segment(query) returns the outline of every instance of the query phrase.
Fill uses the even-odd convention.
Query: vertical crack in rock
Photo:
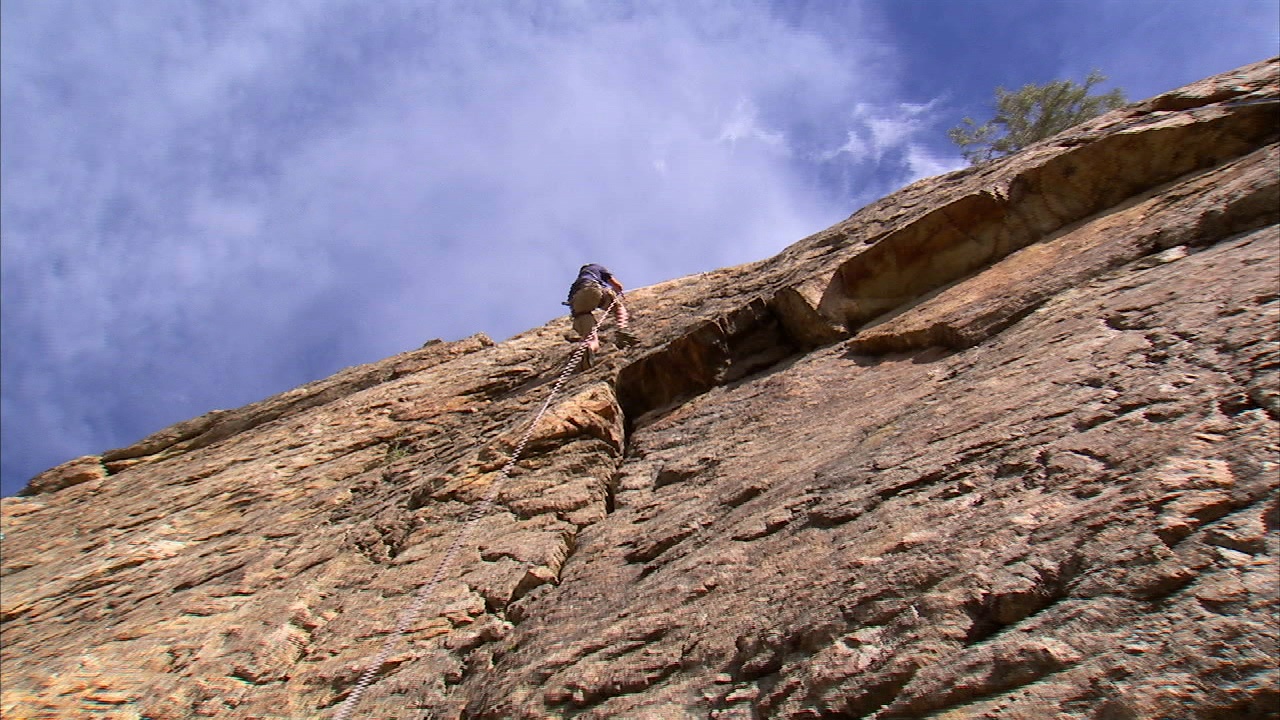
[[[618,399],[625,415],[632,423],[641,422],[647,413],[663,410],[717,386],[729,384],[766,369],[807,349],[792,336],[773,303],[758,298],[722,317],[707,322],[621,369],[617,378]]]
[[[579,534],[611,513],[611,498],[625,451],[624,418],[611,386],[596,381],[556,404],[531,428],[513,427],[476,453],[476,461],[482,468],[490,455],[509,457],[526,430],[530,432],[523,454],[499,490],[497,506],[503,510],[481,520],[475,530],[475,557],[466,549],[461,560],[461,580],[468,592],[483,600],[483,612],[443,639],[444,655],[437,661],[448,666],[445,684],[426,694],[427,705],[447,714],[461,711],[454,688],[490,669],[504,641],[516,627],[529,620],[531,609],[559,584],[564,567],[577,548]],[[469,490],[442,490],[441,497],[472,498],[480,485],[498,481],[489,470],[480,475],[463,471],[460,481]],[[430,501],[421,496],[412,503],[424,509]]]

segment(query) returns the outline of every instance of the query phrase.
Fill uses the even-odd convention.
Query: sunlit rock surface
[[[22,496],[4,499],[0,621],[4,718],[324,718],[347,706],[359,718],[1272,718],[1280,709],[1276,612],[1280,606],[1280,66],[1273,59],[1113,112],[1003,160],[913,184],[767,260],[668,282],[627,295],[640,347],[606,350],[591,369],[568,377],[507,477],[501,471],[553,389],[570,352],[564,319],[496,344],[482,336],[432,344],[238,409],[212,412],[98,457],[81,458],[35,477]],[[495,498],[402,638],[396,625],[485,497]],[[395,642],[358,704],[342,705],[389,638]]]

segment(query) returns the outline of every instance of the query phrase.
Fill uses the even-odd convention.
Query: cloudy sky
[[[99,453],[211,409],[237,407],[353,365],[480,331],[500,340],[553,319],[579,264],[601,261],[633,287],[766,257],[915,179],[963,166],[944,132],[967,115],[987,119],[993,87],[1083,77],[1095,66],[1136,100],[1279,53],[1280,0],[674,0],[670,2],[443,0],[5,0],[0,6],[0,225],[2,492],[10,496],[37,472],[82,454]]]

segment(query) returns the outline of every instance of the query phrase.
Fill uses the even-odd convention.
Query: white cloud
[[[597,3],[529,6],[399,3],[222,4],[20,3],[4,4],[4,253],[5,287],[5,404],[52,408],[19,430],[6,425],[6,464],[11,441],[75,432],[75,445],[96,452],[209,408],[246,402],[347,365],[414,347],[430,337],[457,337],[481,330],[502,338],[554,317],[574,269],[587,260],[609,263],[632,287],[769,255],[848,210],[813,193],[789,144],[785,97],[799,88],[857,88],[876,67],[847,61],[820,38],[781,22],[765,5],[668,4],[635,9]],[[10,340],[26,333],[41,338],[39,346]],[[60,262],[72,270],[45,272]]]
[[[944,123],[952,121],[939,98],[926,102],[858,102],[844,119],[847,128],[844,143],[840,146],[815,153],[815,159],[842,177],[852,208],[860,207],[917,180],[964,167],[966,163],[954,149],[938,141]]]
[[[212,237],[239,237],[256,236],[261,233],[263,221],[263,209],[252,203],[232,198],[217,198],[205,196],[194,199],[187,223],[200,234]]]
[[[769,130],[761,126],[758,110],[751,101],[743,99],[738,102],[729,118],[724,124],[718,138],[722,142],[736,144],[740,141],[756,141],[785,152],[788,150],[782,132]]]
[[[943,154],[936,151],[927,146],[916,143],[909,143],[906,149],[906,159],[909,175],[908,183],[920,179],[943,174],[966,167],[968,163],[958,153]]]
[[[929,115],[939,102],[935,100],[927,103],[899,102],[888,104],[880,104],[861,102],[855,105],[848,122],[853,126],[847,131],[846,142],[838,148],[821,154],[822,159],[830,160],[847,153],[852,161],[879,163],[885,159],[886,154],[906,148],[912,140],[932,129],[938,122]]]

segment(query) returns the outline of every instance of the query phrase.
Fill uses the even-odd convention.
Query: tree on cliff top
[[[1090,95],[1090,89],[1107,79],[1097,70],[1092,70],[1082,86],[1070,80],[1055,81],[1044,84],[1028,84],[1014,92],[998,86],[995,92],[996,116],[980,126],[966,116],[962,124],[949,130],[948,135],[962,150],[963,156],[973,164],[1014,152],[1126,103],[1123,91],[1118,89],[1099,95]]]

